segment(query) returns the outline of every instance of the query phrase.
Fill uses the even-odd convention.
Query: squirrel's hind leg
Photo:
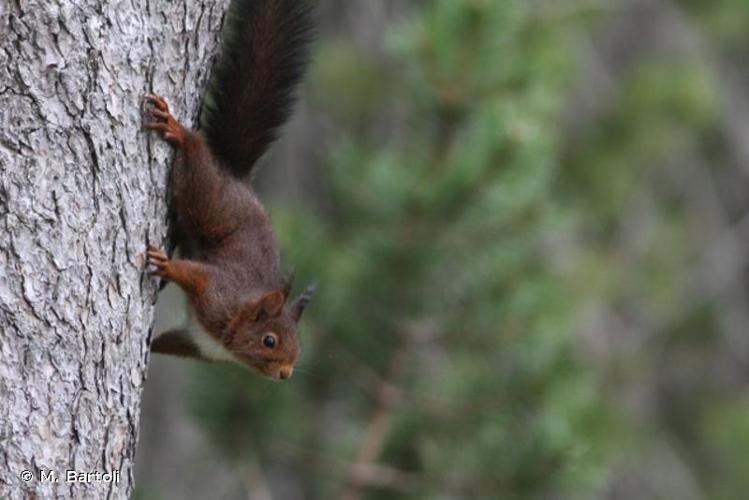
[[[189,358],[204,361],[212,361],[203,355],[197,345],[192,338],[188,330],[181,328],[166,331],[157,336],[151,343],[151,352],[156,352],[162,354],[166,354]]]

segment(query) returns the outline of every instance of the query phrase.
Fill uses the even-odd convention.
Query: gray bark
[[[183,2],[80,0],[1,0],[0,9],[0,357],[0,498],[125,498],[131,491],[141,392],[145,376],[156,283],[143,273],[143,252],[147,244],[163,245],[166,231],[165,186],[170,149],[142,129],[142,95],[151,90],[166,96],[174,113],[189,125],[194,121],[205,82],[216,49],[227,0],[187,0]],[[119,471],[120,482],[68,483],[66,470],[86,473]],[[41,472],[53,471],[59,481],[40,481]],[[25,482],[20,474],[30,470],[32,478]]]

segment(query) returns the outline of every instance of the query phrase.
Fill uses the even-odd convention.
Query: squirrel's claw
[[[161,97],[151,94],[147,94],[144,98],[154,106],[150,111],[156,121],[144,123],[144,128],[161,132],[164,139],[178,147],[182,147],[186,139],[186,132],[182,125],[177,121],[169,111],[166,101]]]
[[[166,253],[155,247],[150,247],[147,251],[147,265],[153,266],[155,269],[149,271],[148,274],[152,276],[167,277],[168,268],[170,264],[170,260]]]
[[[166,123],[160,122],[149,122],[144,124],[144,128],[146,128],[152,130],[158,130],[164,132],[169,129]]]
[[[164,120],[168,120],[171,116],[171,114],[167,111],[162,110],[158,108],[155,108],[151,110],[151,114],[155,117],[160,118]]]
[[[157,109],[161,111],[168,112],[168,105],[165,100],[161,97],[154,94],[146,94],[145,99],[152,103]]]
[[[149,247],[147,254],[149,258],[149,262],[151,260],[158,262],[168,261],[169,259],[167,255],[161,250],[157,248],[153,247]]]

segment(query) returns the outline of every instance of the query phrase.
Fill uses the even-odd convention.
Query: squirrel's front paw
[[[183,126],[170,113],[166,102],[162,97],[151,94],[147,94],[144,98],[154,106],[151,112],[156,121],[145,123],[145,128],[159,131],[163,134],[164,139],[178,147],[183,147],[185,140],[186,132]]]
[[[147,264],[154,267],[154,269],[148,272],[151,276],[158,276],[169,280],[171,262],[166,253],[159,249],[151,246],[147,252]]]

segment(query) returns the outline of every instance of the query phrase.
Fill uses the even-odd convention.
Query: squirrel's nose
[[[293,367],[284,367],[279,370],[279,371],[278,375],[280,379],[287,379],[292,376],[293,371]]]

